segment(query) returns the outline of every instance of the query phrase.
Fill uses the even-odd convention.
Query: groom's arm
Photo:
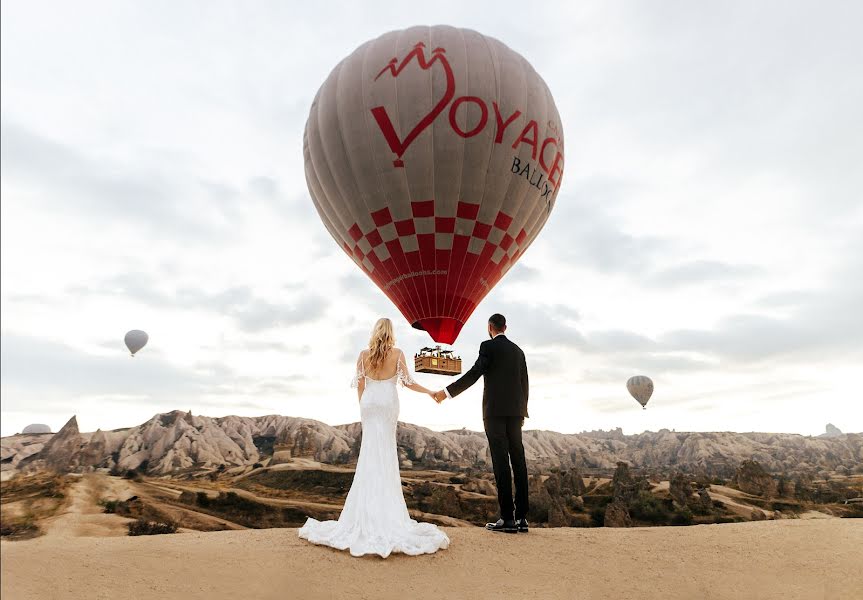
[[[521,379],[523,394],[523,400],[526,407],[529,395],[529,382],[528,371],[525,358],[522,352],[522,375]]]
[[[445,388],[446,395],[450,398],[457,396],[471,386],[482,376],[486,374],[491,363],[490,348],[490,340],[481,343],[479,351],[479,355],[477,360],[470,370],[457,380]]]

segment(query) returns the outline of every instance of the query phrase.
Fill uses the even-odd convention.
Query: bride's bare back
[[[358,388],[358,400],[362,397],[366,378],[377,381],[385,381],[398,377],[401,383],[409,389],[422,393],[431,394],[432,392],[418,383],[412,378],[403,352],[398,348],[393,347],[388,350],[381,365],[373,369],[369,360],[369,350],[363,350],[357,360],[357,373],[351,386]]]
[[[369,350],[364,350],[361,354],[361,359],[363,363],[363,369],[366,375],[372,379],[381,380],[391,379],[396,376],[398,368],[398,363],[403,354],[401,350],[395,347],[388,350],[383,362],[376,369],[372,369],[369,360]]]

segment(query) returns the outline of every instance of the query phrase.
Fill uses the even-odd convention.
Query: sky
[[[529,428],[573,432],[620,427],[628,434],[650,430],[821,433],[829,421],[845,432],[863,432],[860,381],[863,370],[863,45],[863,5],[857,2],[437,2],[432,5],[384,2],[56,2],[13,0],[2,4],[0,268],[2,435],[11,435],[34,421],[59,429],[74,413],[83,432],[132,426],[174,408],[209,416],[282,414],[338,424],[359,421],[356,392],[349,388],[356,358],[378,316],[391,317],[406,355],[429,343],[336,245],[318,218],[305,182],[301,139],[311,102],[330,70],[360,44],[385,32],[423,23],[471,28],[501,40],[530,61],[554,94],[568,143],[566,173],[554,210],[533,246],[478,307],[454,346],[468,368],[475,360],[490,313],[506,314],[509,337],[525,350],[531,379]],[[438,406],[429,397],[402,390],[400,420],[438,429],[481,429],[481,384]],[[635,373],[651,376],[657,389],[646,411],[628,396],[624,382]],[[151,343],[133,359],[122,344],[128,329],[146,329]],[[437,390],[450,381],[444,376],[418,375],[419,382]]]

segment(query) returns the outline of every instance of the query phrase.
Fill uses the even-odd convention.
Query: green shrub
[[[687,507],[674,514],[671,520],[671,525],[683,525],[681,526],[690,525],[693,523],[693,514]]]
[[[670,512],[666,507],[664,502],[647,491],[642,490],[631,502],[629,508],[629,512],[633,519],[646,522],[653,524],[659,524],[668,523],[671,518]]]
[[[149,521],[145,519],[138,519],[138,520],[128,524],[129,532],[129,536],[152,535],[169,534],[176,533],[178,528],[177,524],[172,521],[164,522]]]

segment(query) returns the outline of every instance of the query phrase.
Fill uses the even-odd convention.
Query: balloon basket
[[[452,350],[442,349],[439,345],[433,348],[429,347],[425,347],[415,354],[415,372],[454,376],[462,373],[462,362],[460,357],[454,355]]]

